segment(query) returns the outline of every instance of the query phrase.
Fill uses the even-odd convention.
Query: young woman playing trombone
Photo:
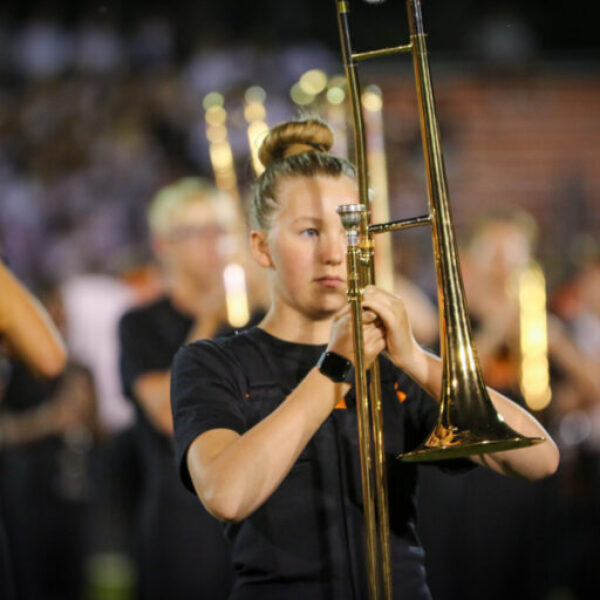
[[[232,599],[296,599],[366,598],[362,498],[352,371],[353,354],[351,320],[346,301],[345,233],[335,207],[357,202],[357,188],[353,165],[327,153],[333,141],[330,129],[317,119],[283,123],[272,130],[261,147],[260,157],[267,170],[257,179],[251,211],[252,229],[250,240],[253,256],[271,275],[272,305],[259,326],[231,337],[194,343],[180,350],[173,365],[172,398],[177,456],[184,485],[196,493],[208,511],[225,523],[225,532],[231,543],[237,576]],[[387,452],[393,583],[397,598],[429,599],[424,570],[424,554],[415,531],[416,465],[397,462],[392,457],[417,446],[436,423],[442,371],[440,360],[415,343],[402,299],[371,285],[363,292],[365,359],[367,365],[385,350],[381,363],[385,447]],[[538,421],[511,401],[492,390],[492,401],[509,425],[524,435],[545,437],[547,441],[530,448],[472,459],[502,474],[537,479],[553,473],[558,465],[558,450]],[[471,461],[445,461],[446,470],[464,469]]]

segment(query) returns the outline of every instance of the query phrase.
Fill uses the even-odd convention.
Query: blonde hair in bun
[[[284,122],[271,129],[261,146],[259,152],[259,158],[265,167],[277,160],[305,152],[316,151],[327,153],[334,144],[334,136],[332,130],[326,123],[316,118],[312,118],[302,121]]]
[[[327,154],[334,142],[334,136],[330,127],[323,121],[313,117],[281,123],[271,129],[260,147],[259,158],[266,169],[256,181],[250,209],[251,228],[265,231],[269,229],[272,218],[279,206],[277,199],[277,186],[282,179],[293,177],[311,177],[319,175],[338,177],[342,175],[355,176],[354,166],[345,159]]]

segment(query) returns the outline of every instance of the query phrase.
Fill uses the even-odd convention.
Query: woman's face
[[[285,179],[278,185],[277,198],[280,207],[273,219],[271,228],[266,237],[268,264],[273,270],[274,298],[275,303],[281,303],[314,320],[328,318],[344,306],[346,299],[346,234],[336,210],[337,205],[356,203],[358,190],[354,180],[346,176],[334,177],[325,175],[313,177],[298,177]]]

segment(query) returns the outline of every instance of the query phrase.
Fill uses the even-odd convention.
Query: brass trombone
[[[354,126],[355,152],[359,190],[359,204],[338,206],[338,213],[347,232],[348,296],[352,310],[356,374],[357,407],[366,540],[369,595],[371,600],[392,599],[389,529],[379,370],[377,360],[366,372],[363,357],[362,322],[362,290],[374,281],[374,265],[373,238],[375,234],[424,225],[431,225],[436,269],[443,369],[442,390],[438,421],[433,431],[420,447],[396,458],[408,462],[441,460],[515,449],[541,442],[543,438],[524,437],[509,427],[493,406],[484,383],[470,328],[457,253],[453,221],[450,213],[446,179],[421,12],[420,0],[406,0],[411,41],[407,45],[355,53],[351,46],[349,22],[349,0],[335,0],[343,59],[349,91]],[[421,132],[428,183],[429,211],[427,215],[380,224],[370,224],[369,189],[365,139],[358,72],[358,63],[368,59],[398,54],[412,53],[416,82]]]

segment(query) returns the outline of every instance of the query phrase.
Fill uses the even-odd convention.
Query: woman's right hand
[[[339,354],[354,364],[355,360],[353,339],[351,306],[347,305],[335,315],[328,345],[327,350]],[[386,347],[385,331],[376,313],[365,308],[362,313],[363,331],[363,345],[365,366],[369,368],[374,360]]]

